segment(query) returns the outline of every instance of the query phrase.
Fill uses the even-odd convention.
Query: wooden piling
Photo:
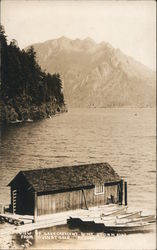
[[[125,196],[125,206],[127,206],[127,182],[124,183]]]
[[[122,179],[120,182],[120,204],[123,205],[123,192],[124,184],[123,186],[124,181]]]
[[[36,222],[37,216],[37,192],[34,192],[34,222]]]
[[[1,202],[0,204],[0,214],[3,214],[4,212],[4,206]]]

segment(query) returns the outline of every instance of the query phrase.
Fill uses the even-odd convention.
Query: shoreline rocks
[[[60,104],[55,101],[57,100],[50,100],[46,102],[38,103],[36,103],[32,102],[31,97],[27,96],[24,96],[20,97],[15,97],[14,99],[10,99],[0,100],[0,123],[8,124],[22,122],[28,121],[26,122],[34,121],[51,117],[57,113],[60,113],[67,112],[67,108],[66,108],[65,104]]]

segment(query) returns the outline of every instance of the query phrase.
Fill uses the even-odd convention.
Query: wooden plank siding
[[[116,203],[117,203],[119,199],[118,186],[116,183],[115,185],[109,186],[109,185],[104,187],[104,194],[95,195],[95,189],[93,188],[88,189],[84,189],[84,193],[85,197],[83,195],[82,190],[76,190],[64,192],[48,194],[38,194],[37,197],[37,216],[41,215],[54,213],[71,210],[79,209],[84,208],[82,209],[86,209],[85,202],[85,198],[86,200],[87,206],[89,207],[107,204],[108,200],[108,198],[112,195],[114,196],[115,202]]]
[[[68,210],[72,210],[81,208],[85,209],[88,207],[102,205],[111,202],[123,202],[123,182],[120,177],[108,163],[95,163],[89,164],[71,166],[53,167],[21,171],[14,177],[8,185],[11,187],[11,203],[12,211],[19,214],[39,215],[59,212]],[[97,193],[103,191],[102,184],[104,184],[104,194],[95,195],[95,190],[94,188],[97,183]],[[117,190],[117,186],[119,186],[118,192]],[[108,197],[110,197],[110,202],[108,198]]]

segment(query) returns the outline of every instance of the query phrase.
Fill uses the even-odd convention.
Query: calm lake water
[[[136,207],[136,209],[147,209],[155,213],[156,199],[156,132],[155,109],[137,109],[131,108],[117,109],[114,108],[110,109],[70,109],[68,113],[58,115],[52,118],[33,123],[15,124],[6,128],[1,128],[0,165],[0,185],[0,203],[9,204],[10,200],[9,191],[7,185],[10,181],[20,170],[33,169],[41,167],[52,167],[77,164],[99,162],[106,162],[110,163],[120,176],[124,177],[128,183],[128,203],[129,207]]]

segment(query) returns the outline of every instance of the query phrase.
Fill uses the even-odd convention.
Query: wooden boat
[[[123,208],[119,208],[114,210],[107,213],[103,213],[102,212],[101,217],[112,216],[121,215],[126,214],[127,207],[121,207]]]
[[[127,223],[129,224],[125,224],[110,226],[105,226],[104,233],[121,234],[119,233],[124,234],[124,233],[127,234],[142,233],[151,232],[153,230],[152,225],[153,224],[147,223],[133,223],[131,224]]]
[[[119,215],[126,214],[127,207],[123,207],[121,208],[117,208],[115,209],[104,213],[104,212],[100,214],[96,211],[90,212],[89,214],[81,216],[83,215],[80,215],[79,218],[86,221],[88,221],[86,220],[91,221],[92,219],[97,220],[101,220],[101,219],[106,221],[107,219],[107,221],[110,220],[115,220],[116,216]]]
[[[83,232],[102,232],[111,234],[126,233],[124,234],[135,233],[141,233],[148,232],[152,231],[152,223],[144,222],[121,223],[117,224],[113,222],[115,221],[110,222],[108,225],[103,222],[99,222],[91,221],[88,220],[84,221],[79,218],[74,218],[70,217],[67,221],[67,223],[70,229],[74,229],[78,228],[79,229]]]
[[[144,216],[140,216],[142,217],[138,219],[142,219],[140,220],[151,223],[154,222],[156,222],[156,216],[154,215],[146,215]]]
[[[128,218],[131,219],[136,218],[140,218],[141,217],[141,213],[143,212],[140,211],[135,211],[137,212],[132,212],[126,213],[117,217],[120,219]]]
[[[135,218],[122,218],[120,219],[116,218],[116,222],[117,224],[119,223],[123,224],[121,223],[127,223],[142,222],[147,222],[152,223],[156,222],[156,218],[155,215],[146,215],[148,216],[143,216]]]

